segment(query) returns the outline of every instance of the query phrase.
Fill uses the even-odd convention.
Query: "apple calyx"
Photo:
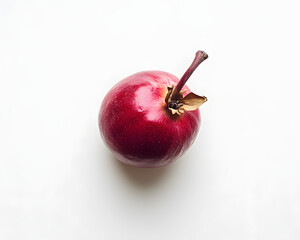
[[[172,96],[174,92],[174,87],[173,85],[168,87],[168,92],[166,98],[167,107],[171,112],[172,114],[176,114],[180,115],[184,113],[186,111],[193,111],[200,107],[203,103],[207,101],[207,98],[204,96],[199,96],[191,92],[185,96],[184,97],[185,90],[180,91],[178,98],[176,101],[172,101]]]
[[[165,101],[167,105],[168,110],[171,111],[172,114],[176,114],[180,115],[184,113],[186,111],[193,111],[200,107],[203,103],[207,101],[207,98],[204,96],[199,96],[191,92],[184,96],[185,91],[187,90],[182,90],[183,87],[189,78],[195,70],[204,60],[208,58],[208,55],[203,51],[197,51],[194,59],[191,65],[184,74],[176,86],[168,86],[168,92],[166,96]]]

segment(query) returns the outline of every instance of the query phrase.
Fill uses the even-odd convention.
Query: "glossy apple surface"
[[[182,115],[173,115],[167,108],[165,100],[168,90],[168,86],[178,84],[179,79],[172,74],[160,71],[145,71],[130,76],[126,78],[113,87],[107,94],[103,100],[99,115],[99,125],[101,134],[104,141],[117,158],[119,160],[127,164],[142,167],[158,167],[166,165],[174,161],[186,151],[194,141],[199,129],[200,121],[200,114],[198,109],[194,111],[186,112]],[[185,95],[190,92],[189,88],[185,85],[182,90],[186,90]]]
[[[100,131],[103,139],[117,159],[127,164],[139,167],[146,167],[151,168],[164,166],[174,161],[184,153],[191,145],[194,141],[198,132],[200,124],[200,114],[198,107],[207,101],[207,97],[195,95],[185,84],[195,70],[208,56],[204,51],[197,51],[194,59],[192,63],[180,80],[175,76],[169,73],[160,71],[146,71],[137,73],[124,79],[117,84],[108,92],[103,101],[100,109],[98,119]]]

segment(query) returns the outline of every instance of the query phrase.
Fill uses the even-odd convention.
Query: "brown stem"
[[[184,74],[176,86],[172,95],[171,101],[174,101],[178,100],[179,96],[179,94],[181,90],[189,78],[196,69],[204,60],[208,58],[208,55],[203,51],[198,51],[197,50],[196,55],[192,63],[185,73]]]

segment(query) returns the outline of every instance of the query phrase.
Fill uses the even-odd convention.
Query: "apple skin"
[[[118,83],[108,92],[103,101],[100,110],[98,120],[101,136],[106,144],[118,160],[126,164],[139,167],[152,168],[160,167],[169,164],[179,158],[191,145],[194,141],[198,132],[201,120],[199,110],[185,112],[181,115],[172,115],[167,108],[165,100],[167,93],[167,87],[171,85],[177,85],[179,79],[175,76],[169,73],[160,71],[144,71],[132,75],[124,79]],[[185,84],[182,90],[186,90],[185,95],[191,92]]]

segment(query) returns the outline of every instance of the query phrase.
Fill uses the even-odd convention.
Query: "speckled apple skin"
[[[130,76],[117,83],[107,94],[104,99],[101,106],[98,119],[101,136],[106,144],[118,160],[124,163],[138,167],[153,168],[160,167],[169,164],[177,159],[189,148],[196,138],[201,122],[199,110],[187,112],[181,115],[172,115],[166,106],[165,99],[167,92],[167,87],[178,83],[179,79],[175,76],[169,73],[160,71],[143,71]],[[184,96],[190,92],[188,87],[184,85],[183,89],[187,90]]]

